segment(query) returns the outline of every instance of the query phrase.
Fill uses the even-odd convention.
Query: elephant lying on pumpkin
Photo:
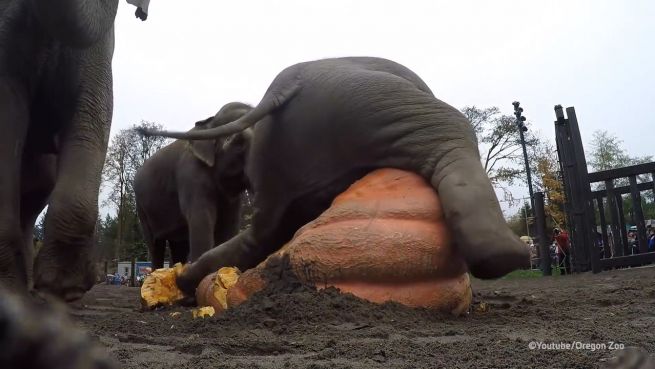
[[[412,71],[392,61],[369,57],[350,57],[305,62],[288,67],[275,78],[262,100],[252,111],[235,121],[209,130],[182,132],[142,132],[181,139],[202,140],[232,135],[254,125],[254,136],[245,168],[254,192],[254,213],[251,227],[204,254],[177,278],[178,287],[191,294],[203,277],[223,266],[236,266],[242,270],[255,266],[290,240],[296,231],[328,208],[333,198],[372,169],[388,167],[414,172],[425,178],[439,194],[447,223],[471,273],[478,278],[495,278],[528,264],[528,250],[506,224],[492,186],[481,164],[475,135],[468,121],[458,110],[435,98],[428,86]]]
[[[0,2],[0,145],[0,284],[12,290],[25,291],[33,285],[35,289],[71,300],[78,298],[93,285],[95,278],[91,256],[98,211],[98,198],[101,176],[109,135],[113,108],[111,63],[114,49],[114,21],[119,0],[9,0]],[[47,204],[49,208],[46,216],[44,245],[34,259],[32,231],[36,218]]]
[[[238,230],[241,200],[240,194],[247,186],[244,170],[246,150],[250,145],[251,128],[235,134],[228,143],[224,138],[191,142],[178,140],[162,148],[146,161],[136,174],[134,186],[138,214],[154,269],[163,268],[166,240],[171,253],[171,265],[195,260],[206,251],[234,236]],[[207,129],[236,120],[251,110],[251,106],[237,102],[227,104],[213,117],[197,123],[194,130]]]

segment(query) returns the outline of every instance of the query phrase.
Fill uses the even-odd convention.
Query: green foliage
[[[652,156],[640,157],[631,157],[623,147],[623,141],[614,135],[604,130],[596,130],[592,136],[592,140],[589,145],[591,149],[588,154],[589,160],[588,164],[596,171],[600,171],[618,168],[646,162],[652,161]]]
[[[512,215],[507,219],[507,223],[511,230],[518,236],[523,236],[528,234],[528,228],[533,222],[533,215],[530,206],[529,202],[524,202],[524,204]],[[525,222],[527,217],[527,223]]]
[[[588,163],[592,170],[597,171],[609,170],[653,161],[653,156],[630,156],[623,147],[623,141],[607,131],[595,131],[589,144]],[[655,202],[652,191],[644,191],[641,197],[641,204],[645,219],[655,219]],[[634,224],[634,205],[630,195],[623,195],[623,205],[624,215],[627,223]],[[620,178],[613,181],[615,187],[624,186],[628,186],[629,182],[628,178]],[[638,182],[645,182],[654,180],[649,174],[638,176]],[[595,189],[601,189],[605,188],[604,183],[597,183],[592,186]],[[600,215],[596,209],[596,224],[600,224]],[[605,198],[605,209],[607,209],[607,203]]]
[[[593,171],[601,171],[645,163],[653,161],[653,156],[630,156],[623,147],[623,141],[607,131],[602,131],[598,130],[593,133],[592,140],[589,145],[590,149],[587,155],[588,159],[588,164]],[[614,181],[615,186],[624,186],[628,185],[628,179],[625,178]],[[646,181],[650,179],[646,174],[638,178],[642,181]],[[604,188],[601,183],[596,187]]]
[[[516,270],[512,272],[511,272],[500,279],[510,279],[508,280],[517,279],[526,279],[537,278],[542,277],[542,271],[540,270],[527,269],[523,270]]]
[[[559,171],[560,171],[556,147],[547,140],[539,139],[534,144],[529,152],[529,158],[531,170],[533,174],[533,183],[535,191],[543,191],[545,198],[545,211],[547,227],[549,229],[556,226],[566,228],[566,218],[564,210],[565,196],[563,184],[560,178]]]

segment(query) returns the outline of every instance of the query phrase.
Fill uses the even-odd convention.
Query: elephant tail
[[[229,123],[214,128],[203,130],[193,130],[185,132],[162,131],[140,128],[136,128],[137,132],[144,136],[162,136],[176,139],[195,140],[201,140],[214,139],[226,136],[240,132],[252,126],[285,104],[295,96],[301,88],[300,83],[297,82],[289,87],[280,91],[268,91],[260,103],[253,109],[238,119]]]

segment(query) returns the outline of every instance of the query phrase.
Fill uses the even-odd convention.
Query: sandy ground
[[[245,304],[221,316],[202,319],[191,319],[190,308],[172,307],[141,313],[138,288],[97,285],[72,310],[73,317],[97,339],[124,368],[503,368],[577,368],[618,367],[614,362],[624,354],[609,348],[611,342],[628,347],[639,347],[651,353],[655,352],[655,267],[562,277],[505,279],[493,281],[474,280],[474,307],[468,315],[461,317],[442,316],[429,311],[410,309],[394,304],[374,305],[333,290],[314,291],[302,286],[292,286],[284,293],[272,291],[261,293]],[[530,349],[530,341],[547,343],[578,342],[606,347],[565,350]],[[642,363],[620,367],[651,368],[654,364]]]

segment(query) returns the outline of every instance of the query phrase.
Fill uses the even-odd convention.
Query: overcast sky
[[[134,17],[134,7],[121,0],[115,26],[116,39],[113,63],[114,81],[114,113],[112,133],[144,120],[159,122],[168,129],[185,130],[191,128],[194,122],[212,115],[225,103],[235,101],[257,104],[277,72],[294,63],[328,57],[353,56],[378,56],[396,61],[415,71],[430,87],[437,97],[458,108],[470,105],[481,107],[497,106],[505,113],[512,114],[512,101],[519,100],[525,110],[524,114],[545,137],[554,139],[554,105],[575,106],[584,143],[588,143],[594,130],[605,129],[620,137],[631,155],[652,155],[655,142],[655,113],[651,110],[655,99],[655,1],[471,1],[297,0],[255,1],[195,0],[189,1],[153,0],[150,5],[148,21],[142,22]],[[518,188],[515,196],[527,195],[527,189]]]

